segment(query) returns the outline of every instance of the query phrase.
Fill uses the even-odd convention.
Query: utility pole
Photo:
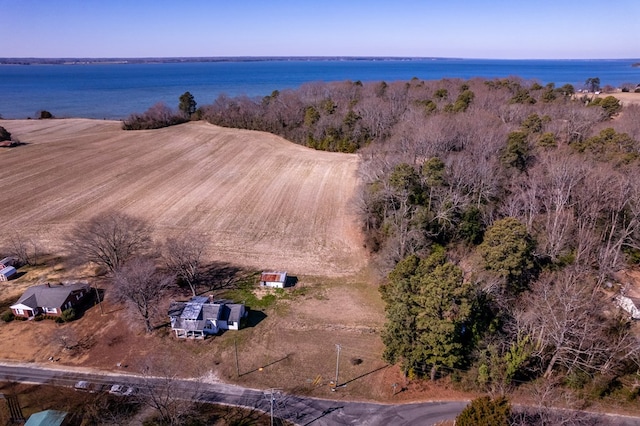
[[[274,391],[278,390],[278,391],[282,389],[275,388],[271,388],[270,391],[270,425],[273,426],[274,424],[274,402],[275,400],[274,395]]]
[[[100,308],[101,315],[104,315],[103,306],[102,307],[99,291],[96,284],[94,287],[97,299],[97,302]]]
[[[270,404],[270,425],[273,426],[274,424],[274,411],[273,407],[274,399],[273,393],[274,389],[272,388],[271,387]]]
[[[235,354],[236,369],[237,373],[237,377],[239,377],[240,376],[239,369],[238,353],[237,346],[237,338],[234,338]]]
[[[339,360],[341,348],[341,346],[340,344],[336,344],[337,353],[336,370],[336,375],[334,389],[338,387],[339,366]]]

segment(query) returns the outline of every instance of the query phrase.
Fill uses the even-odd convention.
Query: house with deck
[[[195,338],[202,339],[209,335],[217,334],[222,330],[239,330],[243,319],[247,317],[247,310],[243,304],[230,303],[226,301],[213,301],[208,297],[200,296],[196,296],[185,302],[175,302],[171,303],[168,313],[172,329],[178,338]]]
[[[51,284],[47,283],[45,284],[29,287],[18,300],[15,304],[10,307],[15,316],[19,317],[30,318],[40,314],[55,316],[60,316],[64,310],[76,307],[82,303],[89,293],[91,287],[86,283],[75,283],[66,285],[60,284]]]
[[[287,272],[265,271],[261,273],[260,282],[260,286],[263,286],[277,288],[283,288],[286,286],[287,276]]]

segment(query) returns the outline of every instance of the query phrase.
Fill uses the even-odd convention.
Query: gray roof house
[[[168,313],[170,320],[172,329],[178,338],[197,338],[201,339],[208,335],[216,334],[221,330],[238,330],[241,326],[241,320],[247,316],[247,312],[244,304],[227,303],[226,301],[212,301],[209,297],[197,296],[186,302],[173,302],[170,306]]]
[[[88,283],[76,283],[67,285],[59,284],[50,284],[46,284],[33,286],[28,288],[18,300],[15,304],[10,307],[15,316],[30,318],[42,313],[47,315],[60,316],[64,310],[75,307],[82,302],[83,298],[89,293],[90,287]]]

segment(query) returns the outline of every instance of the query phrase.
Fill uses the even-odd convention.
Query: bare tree
[[[112,273],[119,269],[130,259],[147,251],[151,244],[151,226],[142,219],[115,211],[108,211],[96,215],[87,222],[78,224],[72,231],[68,240],[69,251],[80,259],[91,262],[104,267]]]
[[[590,279],[588,274],[573,267],[569,267],[559,272],[547,273],[533,285],[532,293],[528,299],[526,311],[520,318],[521,330],[534,339],[533,356],[539,359],[545,377],[549,378],[558,366],[566,373],[580,371],[588,373],[617,374],[626,362],[637,362],[638,340],[630,334],[625,322],[618,319],[605,316],[602,309],[602,297],[594,280]]]
[[[135,258],[116,271],[114,277],[114,289],[116,294],[119,299],[129,305],[133,311],[137,313],[144,323],[147,333],[153,332],[152,320],[158,308],[158,303],[163,296],[163,291],[174,281],[174,276],[162,273],[158,271],[153,260],[146,258]]]
[[[82,419],[84,424],[92,424],[102,426],[126,426],[132,424],[132,418],[139,410],[141,405],[137,398],[130,398],[122,399],[114,398],[107,393],[100,393],[86,402],[83,408],[83,415]]]
[[[189,286],[193,296],[197,295],[197,286],[201,278],[203,256],[206,251],[209,241],[204,235],[192,232],[188,232],[173,238],[167,238],[163,248],[163,257],[168,267],[177,277],[181,281]]]
[[[33,236],[29,236],[18,232],[15,232],[9,236],[8,241],[9,246],[8,249],[12,255],[16,257],[21,264],[25,264],[33,266],[37,265],[44,251],[40,240]]]
[[[541,231],[539,250],[555,261],[569,246],[573,231],[575,214],[572,201],[576,187],[582,184],[586,173],[586,168],[582,160],[568,154],[558,155],[554,154],[540,155],[540,162],[531,169],[531,182],[537,182],[540,188],[538,198],[540,204],[536,212],[541,214]]]
[[[50,335],[51,339],[51,343],[55,345],[60,347],[63,351],[72,351],[77,347],[79,340],[75,331],[68,327],[61,328],[59,327]]]
[[[176,373],[177,366],[164,359],[150,358],[145,366],[143,371],[145,386],[144,396],[140,398],[143,403],[156,410],[163,424],[172,425],[184,425],[187,418],[192,418],[195,414],[196,403],[201,396],[202,384],[200,380],[181,380]]]

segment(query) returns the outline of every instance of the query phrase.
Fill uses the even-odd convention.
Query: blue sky
[[[529,59],[639,58],[640,52],[640,0],[508,0],[446,0],[442,1],[392,0],[325,0],[321,1],[265,0],[174,0],[0,0],[0,15],[2,34],[0,57],[154,57],[195,56],[391,56]]]

